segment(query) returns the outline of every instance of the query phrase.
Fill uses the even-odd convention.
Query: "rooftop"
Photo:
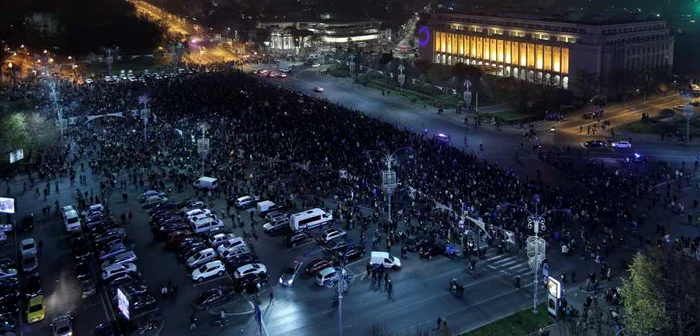
[[[623,12],[613,12],[589,13],[581,11],[575,11],[560,13],[538,13],[534,12],[530,13],[496,12],[471,11],[467,12],[441,11],[436,11],[435,14],[470,15],[487,17],[508,18],[524,20],[531,20],[590,25],[610,25],[663,20],[661,18],[647,14],[638,14]]]

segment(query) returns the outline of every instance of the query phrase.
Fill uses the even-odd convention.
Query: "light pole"
[[[355,56],[354,54],[350,54],[348,58],[349,60],[348,64],[349,68],[350,75],[352,78],[353,71],[354,73],[355,65],[356,65],[354,61]]]
[[[398,76],[398,83],[399,81],[401,91],[402,91],[404,83],[405,83],[405,76],[403,73],[404,69],[405,71],[405,66],[402,64],[401,63],[398,67],[399,72],[400,72]]]
[[[690,105],[692,98],[693,97],[689,94],[688,93],[685,97],[688,101],[688,102],[685,107],[686,123],[686,142],[690,144],[689,127],[690,123],[690,119],[693,114],[692,107],[692,105]]]
[[[114,59],[112,55],[112,54],[115,50],[111,48],[105,48],[105,52],[107,53],[107,57],[105,58],[105,62],[107,66],[107,72],[109,76],[111,76],[112,66]]]
[[[343,336],[343,323],[342,314],[343,292],[347,290],[347,283],[346,276],[347,275],[343,274],[344,267],[347,262],[347,249],[351,246],[348,246],[339,266],[336,272],[338,301],[338,335]]]
[[[408,147],[402,147],[398,149],[391,153],[387,151],[370,150],[368,153],[379,153],[382,157],[382,161],[386,166],[386,170],[381,172],[382,186],[387,193],[388,222],[391,223],[392,221],[391,206],[391,196],[393,192],[397,185],[396,173],[393,169],[393,164],[397,162],[395,155],[399,152],[405,150],[409,150],[413,151],[411,147],[407,146]]]
[[[139,102],[143,105],[143,109],[141,111],[141,116],[143,123],[143,128],[144,142],[146,145],[147,141],[147,127],[150,110],[148,107],[148,96],[142,94],[139,98]]]
[[[210,148],[210,143],[209,138],[206,137],[206,132],[210,127],[205,123],[201,123],[197,126],[202,133],[202,137],[197,142],[197,146],[198,152],[202,159],[202,166],[201,173],[203,176],[205,169],[205,159],[209,152]]]

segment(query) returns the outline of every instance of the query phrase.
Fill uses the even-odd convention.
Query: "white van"
[[[377,266],[381,265],[386,269],[397,269],[401,267],[401,261],[399,258],[392,256],[387,252],[377,251],[371,251],[371,257],[369,263],[372,266]]]
[[[208,177],[200,177],[198,180],[193,183],[193,187],[200,189],[210,189],[208,190],[214,189],[218,187],[218,180],[214,178]]]
[[[68,210],[63,214],[64,222],[67,231],[69,232],[81,230],[81,222],[79,216],[79,215],[76,210]]]
[[[270,211],[271,208],[275,207],[275,203],[271,201],[267,200],[267,201],[258,202],[256,206],[256,209],[258,214],[262,214],[266,212]]]
[[[223,228],[224,225],[222,221],[216,218],[208,217],[208,216],[191,223],[192,231],[195,233],[203,233],[208,232],[214,229]]]
[[[314,208],[306,211],[294,214],[290,216],[290,227],[293,232],[301,230],[310,229],[323,225],[332,221],[333,217],[332,215],[318,208]]]

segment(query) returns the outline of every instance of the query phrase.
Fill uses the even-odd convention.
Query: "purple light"
[[[426,26],[421,26],[418,31],[419,37],[419,47],[426,47],[430,41],[431,34],[429,28]]]

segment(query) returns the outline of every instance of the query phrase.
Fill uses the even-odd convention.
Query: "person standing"
[[[190,318],[190,331],[194,331],[195,330],[197,326],[196,325],[196,319],[197,321],[195,314],[193,313]]]

